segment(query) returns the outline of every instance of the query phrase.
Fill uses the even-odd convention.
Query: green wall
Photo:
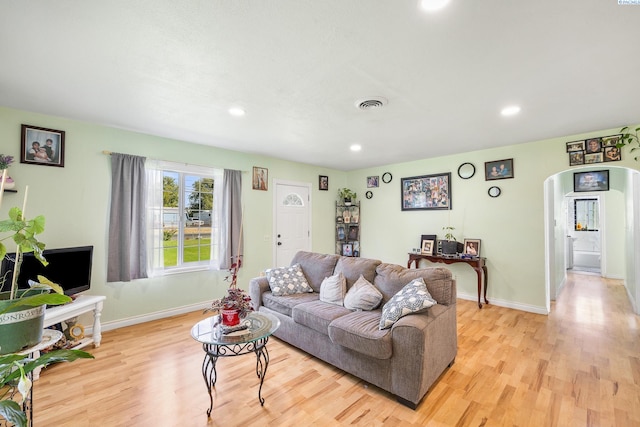
[[[83,245],[95,245],[92,293],[108,296],[102,318],[106,323],[122,324],[204,305],[222,294],[228,285],[224,280],[226,272],[207,272],[188,273],[123,283],[105,283],[108,212],[110,192],[110,160],[103,150],[146,156],[151,158],[248,171],[243,180],[245,263],[238,279],[242,285],[272,264],[272,241],[263,237],[273,235],[273,179],[312,183],[312,235],[314,251],[332,253],[334,249],[334,206],[337,188],[347,186],[358,192],[361,205],[361,256],[406,265],[408,251],[418,246],[421,234],[442,234],[442,226],[453,225],[457,239],[478,238],[482,240],[481,253],[488,258],[489,280],[489,300],[507,306],[541,312],[545,307],[544,183],[547,178],[569,170],[565,142],[589,137],[615,134],[615,129],[430,159],[346,172],[194,144],[81,122],[0,107],[0,153],[20,156],[20,124],[26,124],[66,131],[65,168],[16,163],[9,169],[20,193],[6,194],[0,212],[3,217],[11,206],[21,206],[25,186],[29,185],[27,215],[46,215],[47,225],[43,238],[49,248]],[[402,212],[400,206],[400,178],[441,172],[452,172],[452,210]],[[490,182],[484,180],[484,162],[513,157],[515,178]],[[462,296],[473,298],[476,292],[476,275],[468,266],[451,265]],[[269,168],[270,188],[268,192],[251,190],[250,172],[253,166]],[[373,189],[373,199],[365,199],[366,176],[393,173],[392,182]],[[457,167],[465,161],[476,165],[476,176],[466,181],[456,176]],[[318,175],[329,175],[330,191],[318,191]],[[487,196],[489,185],[500,185],[503,194],[495,200]],[[615,165],[638,169],[638,163],[625,159]]]

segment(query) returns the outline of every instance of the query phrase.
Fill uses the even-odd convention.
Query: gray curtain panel
[[[230,268],[232,261],[232,257],[243,254],[242,221],[242,203],[241,199],[242,189],[242,171],[230,170],[225,169],[223,177],[221,220],[220,228],[222,233],[226,238],[221,239],[220,258],[220,269],[226,269]]]
[[[146,232],[146,208],[145,204],[146,182],[144,165],[145,161],[144,157],[115,153],[111,153],[112,181],[107,276],[107,282],[128,281],[147,277]]]

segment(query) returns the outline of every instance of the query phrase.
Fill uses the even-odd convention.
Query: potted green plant
[[[357,196],[357,194],[351,190],[347,188],[340,188],[339,187],[338,192],[339,199],[343,202],[345,206],[349,206],[353,203],[355,203],[355,200]]]
[[[212,312],[221,314],[222,322],[224,326],[234,326],[239,324],[241,319],[245,318],[253,309],[250,297],[247,292],[237,287],[237,275],[242,263],[240,254],[232,264],[229,270],[229,275],[224,279],[231,282],[226,295],[213,301],[210,307],[205,310],[205,312]]]
[[[448,255],[453,255],[457,253],[458,248],[458,244],[457,240],[453,234],[454,227],[450,226],[447,226],[442,228],[445,233],[445,240],[441,241],[442,253]]]
[[[9,354],[0,356],[0,420],[4,420],[17,427],[23,427],[27,426],[28,420],[21,404],[13,398],[19,393],[24,401],[30,391],[32,384],[28,374],[38,367],[45,367],[56,362],[70,362],[82,358],[94,358],[91,354],[78,350],[69,350],[63,349],[44,353],[35,359],[30,358],[28,355],[18,354]]]
[[[621,140],[615,146],[620,149],[626,145],[630,146],[634,144],[638,146],[630,148],[630,153],[640,149],[640,138],[638,134],[640,131],[640,127],[634,128],[636,129],[632,131],[628,126],[624,126],[620,131],[622,135]],[[636,156],[633,159],[637,161],[640,156]]]

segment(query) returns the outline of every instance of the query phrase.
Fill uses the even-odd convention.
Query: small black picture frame
[[[597,170],[599,171],[576,172],[574,174],[574,192],[609,191],[610,186],[609,181],[609,170]]]
[[[322,191],[328,191],[329,187],[329,177],[327,176],[319,175],[319,190]]]

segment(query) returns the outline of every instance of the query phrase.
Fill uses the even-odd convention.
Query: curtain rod
[[[107,150],[102,150],[102,154],[106,155],[119,154],[124,154],[122,153],[115,153],[111,151]],[[206,167],[219,168],[219,167],[207,165],[208,166],[200,165],[192,165],[195,166]],[[250,172],[245,170],[240,170],[243,174],[246,173]],[[155,160],[164,161],[166,160],[156,159],[152,159]],[[191,165],[193,164],[185,163],[183,164],[187,165]],[[176,163],[183,163],[181,162],[173,162]],[[226,168],[221,168],[224,169]]]

